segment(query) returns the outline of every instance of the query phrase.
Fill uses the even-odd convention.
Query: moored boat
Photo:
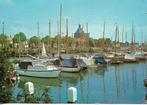
[[[107,63],[104,57],[102,56],[94,56],[95,62],[95,64],[101,64],[104,65],[102,64],[107,64]]]
[[[77,60],[78,59],[72,58],[62,58],[60,66],[61,71],[66,72],[78,72],[82,69],[81,68],[78,63]]]
[[[15,67],[14,67],[18,74],[21,75],[25,76],[40,77],[49,77],[53,78],[58,77],[61,71],[55,66],[51,64],[47,65],[41,63],[39,64],[34,64],[31,62],[25,61],[24,61],[20,62],[21,63],[15,65]]]
[[[134,54],[136,58],[136,59],[141,60],[145,60],[145,55],[143,51],[138,51],[134,53]]]
[[[138,62],[138,61],[135,56],[134,54],[125,54],[124,58],[124,62],[127,63],[134,63]]]
[[[93,56],[89,56],[85,57],[83,56],[79,58],[82,59],[85,63],[87,66],[94,65],[94,61]]]

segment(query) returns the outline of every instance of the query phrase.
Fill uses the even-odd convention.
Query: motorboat
[[[14,65],[14,69],[16,70],[19,75],[27,76],[38,77],[51,77],[53,78],[58,77],[61,71],[60,72],[59,68],[52,64],[51,63],[45,64],[41,62],[40,64],[39,61],[36,63],[29,61],[23,61],[19,62],[20,63]]]

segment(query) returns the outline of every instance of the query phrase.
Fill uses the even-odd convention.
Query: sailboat
[[[125,53],[124,58],[124,62],[127,63],[133,63],[134,61],[134,63],[138,62],[138,60],[135,55],[135,54],[131,52],[132,53]],[[135,32],[134,27],[132,23],[132,46],[131,47],[133,48],[131,48],[133,52],[135,41],[135,34],[134,30]],[[126,43],[127,41],[127,36],[126,38]]]
[[[61,71],[66,72],[79,72],[81,68],[79,64],[77,59],[73,57],[67,57],[67,55],[66,56],[62,57],[64,56],[60,57],[60,62],[61,60],[60,65],[60,67]],[[66,54],[69,54],[68,53],[68,19],[66,19]]]
[[[47,57],[47,55],[44,43],[44,41],[42,45],[44,45],[42,47],[42,51],[41,56],[43,57]]]
[[[135,28],[133,22],[132,24],[132,50],[134,50],[133,54],[135,55],[136,59],[141,60],[145,60],[145,56],[143,51],[142,50],[140,51],[136,51],[135,40]]]
[[[116,31],[115,29],[116,33],[115,38],[115,43],[114,48],[115,52],[114,53],[113,52],[114,56],[110,61],[111,64],[122,64],[123,62],[121,56],[123,55],[120,53],[116,52],[118,47],[120,46],[119,39],[119,28],[117,24],[116,26]]]

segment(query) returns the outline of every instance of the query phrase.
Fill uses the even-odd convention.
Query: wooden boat
[[[123,60],[117,57],[113,57],[115,58],[111,59],[109,63],[112,64],[122,64],[123,62]]]
[[[18,74],[21,75],[25,76],[40,77],[49,77],[53,78],[58,77],[61,71],[58,69],[59,68],[51,64],[47,65],[46,65],[42,63],[34,64],[31,62],[25,61],[24,61],[20,62],[21,63],[15,65],[15,67],[14,67]]]

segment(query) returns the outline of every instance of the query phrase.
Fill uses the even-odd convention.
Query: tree
[[[34,36],[30,38],[29,42],[29,46],[32,48],[39,46],[40,41],[41,41],[39,37],[35,36]]]
[[[13,42],[16,43],[18,43],[26,41],[26,35],[22,32],[18,32],[20,33],[15,34],[13,38]]]
[[[46,36],[43,38],[42,37],[42,42],[43,42],[48,45],[49,44],[51,44],[51,37],[49,37],[48,35]]]
[[[0,97],[0,102],[6,103],[10,102],[12,93],[11,90],[11,82],[12,84],[11,80],[11,77],[14,76],[14,72],[13,69],[12,64],[9,60],[10,56],[10,51],[9,47],[5,47],[1,49],[0,52],[0,95],[1,99]]]
[[[0,43],[2,46],[7,45],[8,45],[8,43],[7,36],[3,34],[0,34]]]

